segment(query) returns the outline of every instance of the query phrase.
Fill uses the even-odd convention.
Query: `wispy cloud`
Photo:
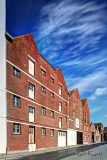
[[[98,107],[94,108],[90,110],[91,114],[99,111],[99,109],[100,111],[102,107]]]
[[[93,94],[89,97],[90,100],[94,100],[99,96],[106,95],[107,93],[107,87],[105,88],[97,88]]]
[[[103,116],[106,117],[107,117],[107,113],[106,115]]]
[[[68,77],[65,77],[66,80],[68,85],[69,85],[69,90],[71,90],[75,88],[78,88],[80,92],[80,93],[89,92],[91,93],[92,92],[97,88],[101,86],[104,87],[106,85],[107,71],[105,70],[100,70],[102,71],[94,72],[90,74],[85,75],[85,78],[84,76],[82,77],[78,77],[74,78],[73,76],[71,77],[72,76]],[[70,88],[71,83],[72,85]]]

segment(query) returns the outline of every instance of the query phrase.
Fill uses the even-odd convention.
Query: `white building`
[[[5,20],[6,10],[6,5],[5,0],[0,0],[0,71],[1,69],[0,74],[0,154],[2,153],[6,153],[7,143],[7,134],[6,117],[7,115],[6,110],[7,106],[6,108],[6,47],[5,30],[6,24]]]

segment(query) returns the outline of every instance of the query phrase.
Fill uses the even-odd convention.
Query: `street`
[[[83,146],[82,147],[78,147],[67,149],[56,151],[45,153],[33,155],[27,156],[20,158],[20,160],[45,160],[49,159],[54,160],[72,160],[70,159],[75,160],[73,159],[80,160],[92,160],[90,159],[97,160],[107,160],[107,143],[101,143],[99,144],[95,144]],[[89,151],[87,150],[91,151],[85,153],[85,151]],[[93,154],[98,154],[96,155]]]

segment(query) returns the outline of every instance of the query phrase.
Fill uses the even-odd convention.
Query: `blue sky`
[[[81,99],[88,98],[88,101],[91,113],[91,122],[102,122],[107,127],[107,1],[105,0],[49,0],[41,0],[37,1],[33,0],[7,0],[6,29],[13,37],[25,34],[32,33],[34,37],[36,43],[41,54],[56,68],[61,67],[64,75],[68,90],[78,88],[80,93]]]

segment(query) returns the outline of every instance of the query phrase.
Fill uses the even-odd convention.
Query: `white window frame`
[[[41,134],[42,136],[46,136],[46,128],[41,128]]]
[[[20,134],[20,124],[17,123],[13,123],[13,134]]]
[[[59,101],[59,111],[62,112],[62,103],[63,102]]]
[[[52,92],[50,93],[52,98],[54,98],[54,93]]]
[[[54,111],[51,110],[51,118],[55,119],[54,118]]]
[[[46,116],[46,108],[45,107],[41,107],[41,114],[44,116]]]
[[[35,93],[35,85],[30,82],[29,83],[29,98],[30,98],[34,99]]]
[[[46,88],[43,86],[41,86],[41,91],[44,93],[46,93]]]
[[[29,60],[29,73],[34,76],[35,74],[35,62],[31,59],[29,58],[28,62]]]
[[[18,77],[20,77],[20,70],[13,66],[13,74]]]
[[[20,97],[19,97],[15,95],[13,95],[13,105],[16,107],[20,108]]]
[[[34,114],[35,108],[31,106],[29,106],[29,114],[35,115]]]
[[[53,84],[54,84],[54,77],[50,76],[50,79]]]
[[[41,74],[46,77],[46,70],[41,67]]]
[[[62,128],[62,117],[59,117],[59,128]]]
[[[62,86],[63,85],[59,84],[59,95],[62,95]]]
[[[54,137],[54,129],[51,129],[51,136]]]

